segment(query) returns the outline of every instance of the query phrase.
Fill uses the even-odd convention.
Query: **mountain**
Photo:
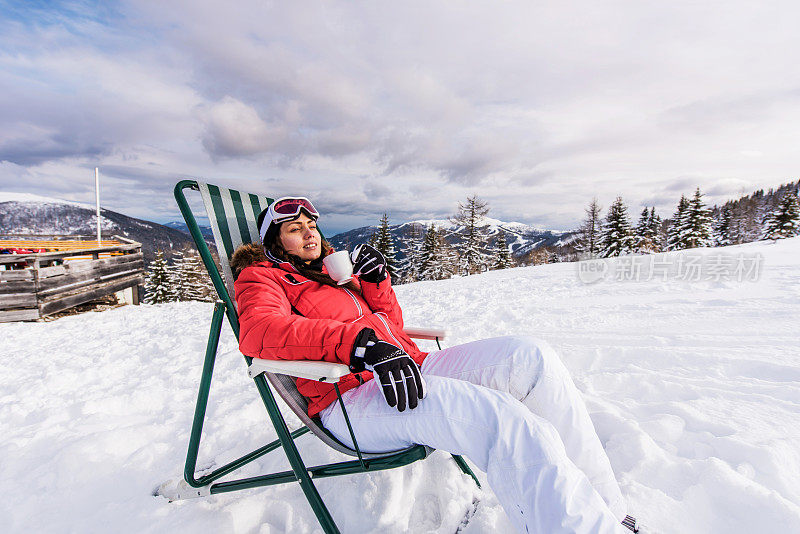
[[[185,222],[181,221],[174,221],[163,224],[166,227],[180,231],[190,236],[188,227]],[[213,241],[213,235],[212,231],[211,226],[205,225],[197,225],[201,233],[206,240],[210,242]]]
[[[485,216],[479,225],[488,237],[489,247],[494,247],[498,236],[503,233],[512,256],[519,260],[534,250],[544,247],[567,247],[575,238],[575,232],[559,232],[543,229],[517,222],[505,222]],[[394,239],[398,260],[404,257],[401,244],[411,232],[414,226],[427,230],[432,224],[444,233],[445,240],[451,244],[458,244],[464,237],[467,228],[447,220],[419,220],[401,224],[388,226]],[[366,226],[338,234],[328,238],[329,242],[337,249],[345,248],[350,250],[359,244],[366,243],[372,234],[378,230],[378,226]]]
[[[38,234],[63,235],[96,235],[96,208],[91,205],[26,194],[0,192],[0,234],[11,235],[34,235]],[[141,243],[145,262],[151,262],[157,250],[164,250],[168,258],[175,251],[188,247],[194,248],[194,244],[190,236],[176,229],[148,221],[130,217],[120,213],[101,208],[101,231],[104,236],[119,235]]]
[[[94,235],[96,231],[95,206],[29,194],[0,192],[0,234],[29,234]],[[101,230],[104,235],[118,235],[132,239],[142,244],[145,261],[152,261],[157,250],[164,250],[168,258],[172,251],[195,246],[184,222],[171,222],[164,225],[127,216],[117,212],[101,208]],[[504,233],[510,252],[519,260],[532,251],[544,247],[559,247],[572,241],[574,232],[556,232],[531,226],[517,222],[506,222],[491,218],[483,218],[481,225],[489,238],[489,246],[493,247],[499,233]],[[451,244],[457,244],[463,237],[465,228],[447,220],[419,220],[390,226],[390,231],[395,240],[398,260],[404,257],[401,245],[415,225],[427,229],[432,223],[444,232],[445,240]],[[328,237],[336,249],[351,249],[360,243],[366,243],[371,235],[378,230],[378,226],[366,226]],[[208,242],[213,242],[210,226],[200,226],[201,232]]]

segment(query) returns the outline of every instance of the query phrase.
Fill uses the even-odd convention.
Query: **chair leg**
[[[206,410],[213,371],[224,312],[224,305],[218,301],[214,309],[202,374],[196,405],[184,471],[184,477],[187,483],[193,487],[200,487],[204,484],[195,478],[195,471],[200,441]]]
[[[459,467],[462,471],[464,473],[470,476],[475,482],[479,489],[481,485],[476,476],[463,458],[459,455],[452,455],[454,460]]]
[[[284,451],[305,495],[321,526],[326,534],[340,534],[339,530],[312,481],[293,440],[266,381],[263,375],[259,375],[254,380],[264,403],[270,418],[281,442]]]

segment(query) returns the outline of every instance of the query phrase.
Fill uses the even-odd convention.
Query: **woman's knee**
[[[529,336],[511,336],[509,340],[509,356],[512,361],[509,390],[517,398],[522,400],[528,396],[540,380],[545,376],[550,377],[562,376],[566,371],[558,355],[546,341]]]
[[[543,365],[542,353],[537,339],[527,336],[509,336],[506,340],[507,345],[506,354],[510,361],[509,384],[509,391],[516,399],[523,399],[535,385],[542,373]]]
[[[507,338],[512,346],[518,351],[522,353],[526,353],[536,357],[541,357],[542,354],[548,352],[552,352],[552,348],[546,340],[532,336],[524,335],[517,335],[513,336],[508,336]]]

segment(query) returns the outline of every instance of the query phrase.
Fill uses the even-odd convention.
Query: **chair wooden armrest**
[[[433,340],[437,339],[444,340],[448,332],[443,328],[438,327],[426,328],[420,327],[406,326],[403,330],[409,337],[418,339]]]
[[[251,363],[248,368],[248,374],[252,379],[264,372],[280,374],[309,379],[310,380],[333,383],[337,382],[344,376],[350,373],[349,367],[345,364],[333,363],[322,361],[317,361],[303,360],[299,361],[291,360],[271,360],[259,358],[253,358]]]
[[[323,382],[334,383],[344,376],[350,373],[349,367],[344,364],[306,360],[273,360],[258,358],[253,358],[248,370],[249,377],[254,378],[264,372],[280,374]],[[444,339],[447,333],[445,329],[439,328],[429,328],[407,327],[403,331],[412,338],[429,340]]]

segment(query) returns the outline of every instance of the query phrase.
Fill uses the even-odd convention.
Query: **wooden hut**
[[[76,236],[0,236],[0,322],[35,320],[47,315],[115,293],[130,303],[138,305],[140,289],[144,282],[144,266],[141,244],[118,236],[98,242],[96,238]]]

